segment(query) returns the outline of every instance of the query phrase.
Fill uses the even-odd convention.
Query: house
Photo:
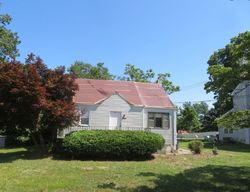
[[[176,139],[176,108],[160,84],[146,83],[127,81],[101,80],[82,79],[77,79],[76,82],[80,88],[73,99],[77,106],[76,108],[80,115],[79,125],[75,127],[71,127],[71,130],[88,129],[131,130],[146,130],[161,134],[165,138],[166,144],[175,148],[177,140]]]
[[[232,93],[233,99],[233,109],[229,111],[234,112],[235,112],[243,110],[250,109],[250,81],[244,81],[238,85],[234,90]],[[219,139],[221,140],[225,140],[225,138],[229,138],[235,141],[247,144],[250,144],[250,128],[245,128],[238,130],[231,130],[224,128],[219,128]]]

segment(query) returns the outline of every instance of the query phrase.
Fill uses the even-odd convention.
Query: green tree
[[[193,104],[194,109],[195,109],[201,119],[203,117],[208,113],[209,109],[209,108],[207,104],[208,103],[202,102],[198,103]]]
[[[180,130],[185,130],[193,132],[195,131],[199,131],[201,129],[201,125],[198,114],[195,109],[191,104],[192,103],[188,102],[183,104],[182,108],[180,108],[179,113],[177,120],[177,129]]]
[[[208,93],[213,92],[217,101],[214,105],[217,111],[218,111],[218,115],[222,115],[228,111],[233,107],[231,93],[234,89],[241,81],[250,79],[250,32],[249,31],[240,34],[236,37],[232,38],[230,43],[223,48],[217,51],[212,55],[208,61],[209,66],[207,71],[209,75],[209,81],[205,85],[205,89]]]
[[[167,79],[170,78],[171,75],[168,73],[161,73],[159,74],[158,75],[158,82],[160,82],[165,91],[169,93],[167,94],[172,94],[172,93],[180,91],[180,87],[175,85],[170,81]]]
[[[202,130],[200,131],[218,131],[218,127],[216,122],[215,120],[219,117],[218,112],[215,108],[211,108],[202,118],[201,120],[202,126]]]
[[[219,127],[223,128],[232,129],[236,129],[246,128],[250,126],[250,110],[248,109],[246,110],[245,110],[234,112],[229,112],[225,114],[219,118],[216,119],[216,123],[217,123]]]
[[[124,75],[125,75],[122,79],[127,81],[144,82],[152,82],[150,81],[154,78],[155,74],[153,70],[151,69],[150,69],[145,72],[139,68],[138,68],[131,64],[126,64]]]
[[[17,49],[17,45],[20,44],[20,41],[18,36],[17,33],[13,32],[9,29],[7,27],[11,22],[12,18],[7,14],[3,14],[5,15],[0,15],[0,60],[2,61],[6,61],[10,59],[15,59],[18,55],[19,57],[19,50]]]
[[[90,65],[92,64],[85,63],[81,61],[76,61],[75,63],[71,65],[69,69],[68,68],[69,73],[74,75],[78,78],[94,79],[98,79],[111,80],[115,78],[115,76],[111,74],[110,73],[108,69],[104,65],[104,63],[97,63],[97,65],[96,66]]]
[[[185,102],[182,107],[179,108],[178,125],[177,123],[178,129],[188,130],[187,128],[188,124],[187,125],[188,118],[193,119],[194,124],[197,124],[198,129],[194,130],[197,131],[214,131],[218,130],[217,124],[215,121],[218,116],[218,113],[216,109],[214,108],[209,109],[208,105],[204,102],[196,103],[192,105],[191,102]],[[198,119],[199,123],[197,123],[197,117]],[[192,111],[194,110],[195,112]],[[189,113],[189,117],[188,115]]]
[[[140,82],[152,82],[152,81],[155,76],[155,74],[153,70],[151,69],[144,71],[142,69],[138,68],[131,64],[127,64],[125,68],[124,77],[120,77],[121,80],[133,81]],[[167,78],[170,78],[170,74],[168,73],[159,73],[157,76],[157,82],[161,83],[161,84],[165,91],[169,93],[170,94],[174,92],[176,92],[180,90],[179,86],[173,85],[173,83]]]

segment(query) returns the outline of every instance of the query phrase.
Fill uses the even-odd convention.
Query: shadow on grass
[[[29,160],[42,159],[50,156],[50,154],[42,154],[38,152],[39,151],[33,148],[35,147],[29,147],[22,150],[17,150],[17,152],[14,148],[12,152],[12,149],[10,147],[9,151],[10,149],[11,151],[3,152],[0,153],[0,163],[10,163],[16,160],[22,159],[25,160]]]
[[[58,160],[67,161],[74,160],[89,161],[91,160],[100,161],[146,161],[154,159],[154,155],[150,155],[141,157],[120,157],[122,158],[116,157],[100,157],[90,156],[92,157],[86,156],[76,157],[68,156],[62,153],[49,153],[43,154],[38,150],[34,147],[26,147],[28,148],[21,149],[9,148],[2,152],[0,152],[0,163],[10,163],[16,160],[22,159],[25,160],[32,160],[41,159],[49,157],[52,157],[53,160]]]
[[[153,182],[154,187],[150,187],[145,185],[134,188],[129,188],[122,186],[117,185],[113,182],[104,184],[98,186],[98,188],[107,189],[111,189],[115,191],[122,192],[173,192],[171,191],[180,192],[184,192],[188,191],[197,192],[218,192],[222,191],[233,192],[250,192],[250,167],[241,167],[221,166],[217,166],[209,165],[207,166],[201,167],[187,170],[181,173],[175,175],[163,174],[158,174],[151,172],[142,172],[135,176],[142,177],[146,177],[149,182]]]
[[[67,161],[72,160],[91,161],[93,160],[96,161],[144,161],[153,160],[155,157],[152,155],[145,156],[139,157],[108,157],[110,156],[105,157],[89,156],[84,156],[78,157],[68,156],[64,154],[54,154],[53,157],[54,160],[63,160]]]

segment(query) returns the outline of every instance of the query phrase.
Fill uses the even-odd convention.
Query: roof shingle
[[[165,92],[163,88],[158,84],[127,81],[102,80],[85,79],[76,79],[76,83],[78,84],[79,88],[74,98],[75,103],[93,104],[97,104],[102,101],[114,94],[118,94],[127,101],[127,102],[136,106],[154,107],[159,108],[173,108],[175,107],[168,96]]]

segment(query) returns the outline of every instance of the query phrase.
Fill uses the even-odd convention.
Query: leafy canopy
[[[5,60],[6,61],[10,59],[15,59],[18,55],[19,57],[19,50],[17,49],[17,45],[20,44],[20,41],[18,37],[17,33],[13,32],[9,29],[7,27],[11,22],[12,18],[8,14],[0,15],[0,60],[3,61]]]
[[[154,73],[152,69],[150,69],[145,72],[142,69],[138,68],[131,64],[127,64],[125,68],[124,77],[122,77],[122,80],[130,81],[141,82],[150,82],[152,78],[154,78],[155,73]]]
[[[233,107],[231,93],[238,84],[244,80],[250,80],[250,32],[248,31],[240,34],[236,37],[232,38],[230,43],[223,48],[215,52],[210,58],[208,62],[209,66],[207,72],[209,75],[209,81],[205,85],[205,89],[208,93],[213,92],[218,101],[214,105],[220,115],[221,115],[228,111]]]
[[[74,75],[78,78],[94,79],[113,80],[114,80],[116,76],[111,74],[108,69],[104,65],[104,63],[99,63],[95,66],[92,65],[81,61],[77,61],[72,65],[71,65],[69,69],[68,68],[69,73]],[[117,79],[126,81],[145,82],[152,82],[155,76],[154,70],[150,69],[144,72],[142,69],[138,68],[131,64],[127,64],[125,68],[124,75],[123,77],[118,77]],[[156,81],[160,82],[165,91],[166,91],[170,94],[174,92],[180,91],[180,87],[172,84],[174,83],[167,79],[171,77],[169,73],[159,73]]]
[[[244,111],[234,112],[229,112],[223,116],[217,119],[216,118],[216,123],[217,123],[219,127],[223,128],[232,129],[239,129],[243,128],[250,127],[250,110],[242,110]]]
[[[24,64],[15,61],[7,62],[0,62],[0,126],[6,129],[6,130],[15,128],[28,131],[36,144],[44,145],[44,140],[45,136],[53,141],[56,137],[57,129],[66,127],[72,124],[75,119],[75,105],[73,101],[73,97],[77,88],[77,86],[74,81],[74,77],[69,74],[65,74],[65,70],[64,67],[59,67],[53,70],[47,68],[47,67],[40,58],[31,54]]]
[[[198,103],[193,104],[193,106],[198,114],[200,116],[198,117],[203,117],[204,116],[208,113],[209,109],[208,105],[206,104],[208,103],[202,102]]]
[[[208,105],[204,102],[197,103],[191,104],[191,102],[185,102],[182,107],[179,108],[179,114],[177,119],[178,121],[177,126],[178,130],[199,131],[213,131],[218,130],[217,124],[216,124],[215,120],[218,116],[217,114],[217,110],[214,108],[209,109]]]
[[[81,61],[76,61],[75,63],[71,65],[69,69],[68,68],[69,73],[74,75],[78,78],[95,79],[111,80],[115,78],[115,76],[111,74],[110,73],[108,69],[104,65],[104,63],[97,63],[97,65],[96,66],[90,65],[92,64],[85,63]]]
[[[195,131],[199,131],[201,128],[201,124],[198,113],[197,113],[196,109],[192,106],[190,102],[186,102],[188,103],[184,103],[182,108],[178,109],[180,110],[180,113],[177,119],[177,126],[178,130],[185,130],[193,132]]]
[[[217,109],[213,108],[212,108],[202,117],[201,121],[202,125],[202,130],[200,131],[217,131],[218,129],[218,127],[216,121],[215,121],[218,116],[219,116],[218,113]]]
[[[127,64],[125,68],[124,77],[120,77],[121,80],[133,81],[140,82],[152,82],[152,81],[155,76],[155,74],[153,70],[151,69],[144,71],[142,69],[138,68],[131,64]],[[176,92],[180,90],[180,87],[173,84],[168,78],[170,78],[170,74],[168,73],[159,73],[157,76],[157,82],[159,82],[161,84],[164,89],[164,90],[170,94],[174,92]]]

